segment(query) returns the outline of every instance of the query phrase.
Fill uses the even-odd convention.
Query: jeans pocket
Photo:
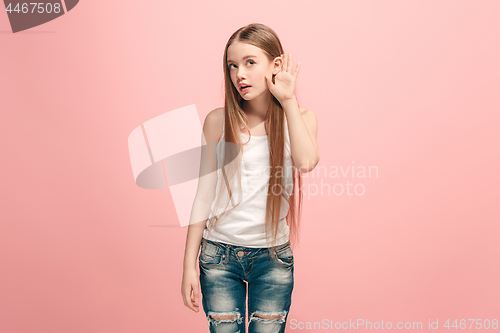
[[[277,251],[276,254],[275,258],[278,263],[283,266],[288,267],[293,266],[294,262],[293,252],[290,246],[290,245],[287,246],[282,248]]]
[[[201,253],[199,260],[200,264],[205,265],[218,265],[221,263],[222,255],[221,253],[222,251],[220,247],[212,243],[205,241],[202,246]]]

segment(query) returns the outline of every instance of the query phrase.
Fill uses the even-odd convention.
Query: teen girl
[[[202,142],[207,149],[202,152],[199,183],[187,235],[181,293],[186,307],[199,312],[199,290],[196,263],[200,247],[199,266],[203,308],[206,315],[209,332],[275,332],[285,332],[294,282],[294,262],[291,239],[296,243],[302,198],[300,174],[313,170],[320,158],[317,143],[317,121],[313,112],[299,107],[295,93],[295,86],[300,64],[293,70],[292,55],[284,51],[277,35],[273,30],[263,24],[251,24],[237,30],[227,42],[224,54],[225,106],[210,112],[205,119]]]

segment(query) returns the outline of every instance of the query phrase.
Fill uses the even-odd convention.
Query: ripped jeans
[[[293,277],[294,265],[293,253],[289,242],[276,246],[276,255],[273,259],[268,248],[247,248],[209,240],[202,238],[201,251],[199,258],[200,282],[203,308],[207,317],[209,332],[216,333],[245,333],[247,285],[248,287],[248,333],[284,333],[291,302],[291,297],[294,281]]]

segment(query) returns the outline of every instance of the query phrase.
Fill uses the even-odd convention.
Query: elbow
[[[320,159],[319,155],[318,153],[314,159],[312,159],[308,160],[301,163],[297,166],[298,169],[300,174],[308,173],[315,169],[316,165],[318,164]]]

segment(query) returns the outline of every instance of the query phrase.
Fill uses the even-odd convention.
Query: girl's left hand
[[[281,71],[275,76],[275,83],[273,84],[271,77],[266,76],[266,80],[268,87],[270,91],[282,105],[286,100],[292,100],[296,98],[295,91],[296,80],[300,67],[301,63],[300,61],[293,72],[292,69],[292,55],[284,51],[283,59],[283,63]]]

